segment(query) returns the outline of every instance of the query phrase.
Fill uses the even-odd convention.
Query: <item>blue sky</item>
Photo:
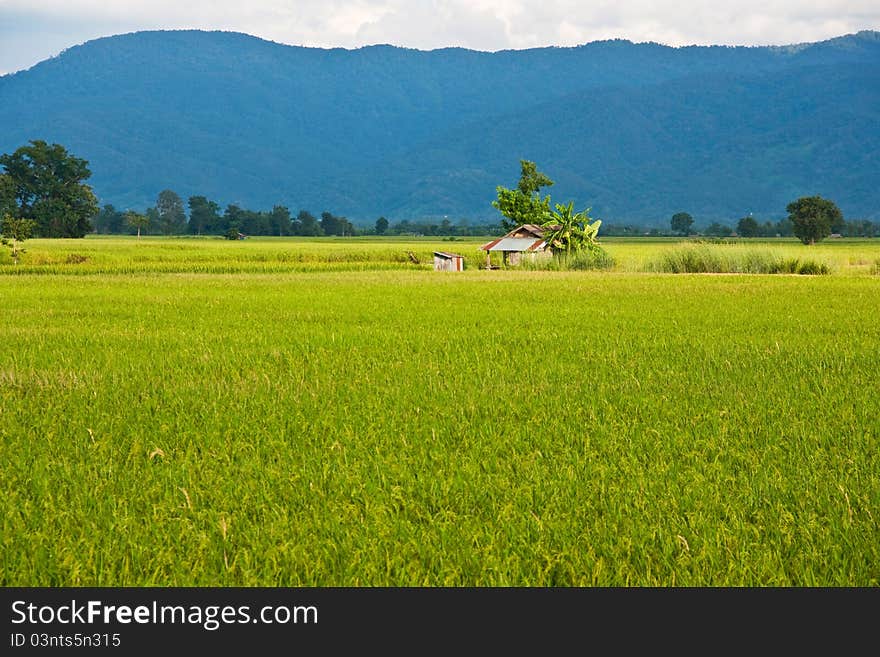
[[[353,48],[382,42],[419,49],[458,46],[489,51],[554,45],[571,46],[599,39],[622,38],[638,41],[653,41],[674,46],[697,44],[759,45],[796,43],[821,40],[866,29],[880,30],[880,3],[876,0],[751,0],[723,3],[713,0],[631,0],[624,2],[612,0],[371,0],[234,1],[222,0],[121,0],[113,2],[90,0],[0,0],[0,74],[25,69],[67,48],[98,37],[149,29],[202,29],[239,31],[286,44]]]

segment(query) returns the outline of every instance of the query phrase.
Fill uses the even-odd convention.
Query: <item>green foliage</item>
[[[162,233],[166,235],[172,235],[183,234],[186,230],[187,219],[182,200],[173,190],[165,189],[159,193],[157,200],[156,207],[158,218],[157,224]]]
[[[691,215],[685,212],[678,212],[673,215],[670,221],[671,230],[675,233],[683,235],[687,235],[690,233],[690,229],[694,221]]]
[[[272,235],[284,236],[291,235],[292,221],[289,208],[281,205],[275,205],[272,210],[269,216],[269,222],[270,230]]]
[[[827,264],[814,260],[801,260],[797,258],[787,258],[773,250],[743,249],[734,243],[726,244],[688,243],[669,249],[645,267],[649,271],[672,273],[730,273],[753,274],[831,274],[831,269]]]
[[[748,238],[760,236],[760,228],[757,221],[751,216],[747,216],[740,219],[737,224],[737,234],[741,237]]]
[[[595,249],[600,248],[597,241],[598,231],[602,220],[596,220],[590,223],[589,208],[580,212],[573,212],[574,202],[570,202],[566,205],[556,204],[554,209],[540,225],[544,230],[544,239],[550,247],[554,254],[564,253],[569,255],[587,249]]]
[[[201,195],[191,196],[188,200],[188,204],[190,211],[188,226],[189,232],[196,235],[207,234],[216,234],[220,232],[222,220],[220,214],[220,207],[216,202],[212,201]]]
[[[105,204],[93,220],[94,230],[99,234],[117,234],[127,232],[130,227],[126,222],[125,213],[118,210],[111,204]]]
[[[732,235],[733,231],[730,226],[716,222],[714,222],[707,227],[708,228],[704,231],[704,235],[716,237],[727,237]]]
[[[542,187],[552,186],[555,182],[543,173],[538,171],[536,163],[528,160],[520,160],[521,168],[521,174],[517,189],[523,194],[527,196],[537,195]]]
[[[320,223],[321,229],[324,235],[349,236],[353,235],[355,231],[354,226],[344,217],[340,217],[333,215],[329,210],[321,213],[321,219]]]
[[[137,237],[141,238],[141,230],[149,226],[151,222],[149,214],[139,213],[133,210],[129,210],[124,213],[126,223],[137,231]]]
[[[597,246],[579,251],[568,253],[562,252],[552,258],[530,259],[525,259],[520,266],[521,269],[529,271],[581,271],[610,270],[615,267],[616,260],[604,249]]]
[[[24,242],[32,237],[37,223],[33,220],[16,217],[6,214],[0,223],[0,234],[2,234],[2,245],[11,247],[11,255],[15,264],[18,264],[20,254],[25,251],[21,246]]]
[[[14,216],[35,221],[38,236],[46,237],[67,237],[80,238],[92,231],[90,219],[98,213],[98,204],[92,189],[83,182],[91,176],[87,161],[70,155],[61,144],[49,144],[41,140],[33,140],[12,153],[0,156],[0,163],[6,170],[1,192],[3,205],[8,205],[10,184],[17,204]]]
[[[314,216],[309,212],[305,210],[301,210],[298,214],[296,219],[293,223],[294,229],[294,234],[304,236],[318,236],[323,235],[323,230],[320,224]]]
[[[15,196],[16,192],[16,187],[13,178],[7,174],[0,173],[0,217],[11,216],[16,216],[18,212],[18,207]]]
[[[496,187],[497,199],[491,204],[502,213],[502,229],[506,232],[525,224],[542,224],[550,213],[550,195],[541,199],[539,191],[542,186],[548,186],[554,183],[545,174],[538,172],[535,163],[527,160],[520,160],[521,170],[521,176],[516,189],[511,189],[501,186]]]
[[[808,197],[802,197],[788,204],[786,208],[793,227],[794,234],[805,244],[810,245],[827,237],[831,232],[832,226],[842,224],[843,216],[839,208],[831,201],[816,195]]]
[[[377,235],[383,235],[387,232],[389,225],[388,221],[383,215],[376,220],[375,225],[375,231]]]

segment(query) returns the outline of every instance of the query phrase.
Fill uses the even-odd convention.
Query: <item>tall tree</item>
[[[188,227],[188,231],[192,234],[199,235],[204,234],[218,234],[220,230],[221,218],[219,205],[213,201],[208,200],[205,196],[191,196],[188,200],[190,212]]]
[[[506,232],[524,224],[542,224],[551,212],[549,195],[542,199],[539,192],[541,187],[553,185],[553,181],[544,174],[538,171],[535,163],[527,160],[520,160],[521,170],[520,180],[516,189],[510,189],[503,186],[496,187],[497,199],[491,204],[503,214],[502,227]]]
[[[0,217],[8,216],[16,216],[18,213],[18,206],[16,202],[15,189],[15,184],[13,178],[6,174],[0,174]]]
[[[688,235],[694,220],[690,214],[685,212],[678,212],[673,215],[671,219],[670,224],[672,231],[684,235]]]
[[[285,206],[275,205],[272,210],[269,217],[270,221],[271,229],[273,235],[286,236],[291,234],[291,217],[289,209]]]
[[[789,218],[792,223],[794,235],[798,237],[804,244],[813,244],[830,235],[832,226],[840,224],[844,221],[842,213],[836,204],[815,194],[815,196],[802,197],[788,204],[786,209],[789,214]]]
[[[137,238],[140,239],[142,230],[150,225],[150,217],[146,214],[142,214],[132,210],[125,211],[125,218],[128,225],[137,230]]]
[[[543,173],[538,171],[535,162],[524,160],[520,160],[521,166],[521,175],[517,187],[520,192],[528,196],[535,194],[539,194],[541,187],[551,186],[555,183],[550,178]]]
[[[116,209],[112,204],[105,204],[96,216],[93,222],[96,232],[100,234],[113,234],[124,233],[126,220],[124,214]]]
[[[245,218],[245,210],[234,204],[228,204],[224,211],[221,224],[221,234],[226,235],[235,229],[236,232],[240,230]]]
[[[375,223],[375,231],[377,235],[383,235],[387,232],[389,224],[388,220],[384,216],[380,216]]]
[[[13,193],[17,206],[15,216],[36,221],[36,234],[46,237],[70,237],[79,238],[92,231],[90,219],[98,213],[98,204],[92,188],[83,182],[91,176],[87,161],[69,154],[65,148],[58,144],[50,145],[41,140],[33,140],[13,153],[0,156],[0,163],[12,181]]]
[[[301,210],[298,214],[296,219],[293,223],[294,230],[294,234],[304,236],[319,236],[323,234],[321,226],[315,217],[309,211]]]
[[[170,189],[165,189],[160,192],[157,199],[156,208],[158,215],[158,226],[162,233],[166,235],[181,234],[185,232],[187,220],[183,203],[179,195]]]
[[[737,224],[737,232],[739,236],[748,238],[757,237],[760,233],[760,228],[758,223],[752,216],[747,216],[740,219]]]
[[[326,210],[321,215],[320,225],[324,235],[350,236],[354,234],[354,225],[344,217],[336,216]]]

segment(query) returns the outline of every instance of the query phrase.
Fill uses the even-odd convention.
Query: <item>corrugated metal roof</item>
[[[463,256],[459,254],[457,254],[446,252],[434,252],[433,251],[434,255],[439,256],[445,258],[463,258]]]
[[[511,251],[518,252],[542,250],[547,244],[541,239],[536,240],[532,238],[506,238],[506,237],[484,245],[481,248],[488,251]]]
[[[523,232],[531,234],[538,238],[543,237],[544,230],[541,226],[534,224],[524,224],[519,226],[505,235],[506,238]]]

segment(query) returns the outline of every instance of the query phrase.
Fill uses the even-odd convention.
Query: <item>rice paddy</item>
[[[0,264],[0,374],[2,515],[0,585],[22,586],[876,586],[880,580],[880,351],[880,241],[830,241],[808,249],[792,241],[718,246],[727,249],[759,248],[827,264],[827,275],[746,274],[725,276],[651,272],[678,243],[604,240],[615,265],[603,271],[481,270],[480,240],[242,240],[91,238],[75,241],[29,240],[21,265]],[[433,249],[465,254],[466,271],[454,274],[430,270]]]

